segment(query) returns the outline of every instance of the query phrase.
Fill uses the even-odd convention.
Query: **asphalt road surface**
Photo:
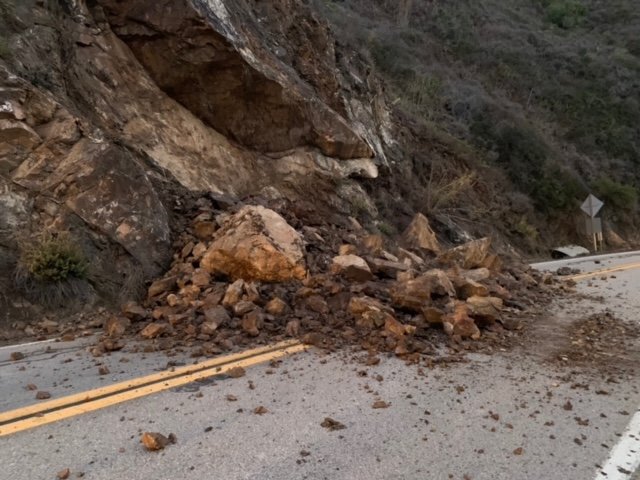
[[[394,357],[383,357],[379,365],[367,366],[357,361],[363,354],[344,352],[327,355],[314,350],[289,356],[276,365],[267,363],[248,368],[244,378],[223,377],[190,384],[0,438],[0,478],[20,480],[55,479],[58,472],[68,468],[71,478],[110,480],[239,479],[407,479],[540,480],[631,479],[640,459],[640,379],[633,373],[608,374],[547,361],[555,330],[540,329],[535,345],[489,355],[469,354],[469,362],[429,368],[407,365]],[[86,339],[81,342],[51,342],[0,348],[0,412],[36,404],[35,391],[24,388],[31,383],[56,398],[166,369],[169,359],[176,364],[194,362],[188,356],[168,358],[161,354],[116,353],[96,360],[86,353]],[[579,280],[577,289],[585,296],[550,307],[548,323],[560,327],[586,315],[610,309],[621,319],[640,322],[640,267]],[[537,268],[554,269],[567,264],[584,272],[640,263],[640,254],[541,264]],[[146,452],[140,444],[141,432],[175,433],[178,441],[159,452]],[[332,431],[320,425],[327,416],[341,423],[346,428]],[[23,352],[24,360],[9,361],[11,351]],[[108,375],[99,375],[97,361],[110,368]],[[377,400],[389,405],[385,408],[372,408]],[[267,411],[262,414],[253,413],[260,405]],[[615,363],[617,352],[611,352],[611,362]]]

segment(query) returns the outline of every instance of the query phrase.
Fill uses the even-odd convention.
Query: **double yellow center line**
[[[575,281],[604,275],[612,273],[640,268],[640,262],[628,264],[590,272],[565,277],[566,279]]]
[[[76,394],[1,413],[0,414],[0,437],[15,433],[90,412],[207,378],[213,376],[222,375],[237,367],[243,368],[262,363],[305,350],[306,346],[297,341],[287,341],[243,352],[213,359],[197,364],[165,371]]]

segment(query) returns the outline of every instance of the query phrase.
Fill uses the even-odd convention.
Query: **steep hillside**
[[[577,204],[588,191],[596,191],[607,203],[607,231],[617,230],[632,242],[636,239],[640,99],[638,30],[640,13],[627,2],[509,0],[392,2],[385,0],[302,1],[146,0],[0,0],[0,303],[7,319],[39,303],[61,305],[72,299],[91,307],[95,301],[110,305],[141,296],[151,280],[167,270],[184,234],[208,237],[224,220],[212,215],[250,203],[276,209],[297,228],[319,226],[337,228],[337,236],[380,232],[393,242],[418,211],[427,215],[445,248],[483,236],[491,236],[500,251],[539,253],[555,241],[585,241],[577,225]]]
[[[172,255],[172,242],[182,231],[186,216],[199,197],[228,207],[250,197],[287,205],[294,202],[298,212],[345,225],[353,200],[368,205],[369,199],[354,177],[378,177],[378,166],[385,163],[378,117],[384,110],[371,108],[376,89],[351,90],[348,65],[337,66],[326,24],[301,3],[284,0],[270,4],[287,12],[291,20],[279,18],[277,11],[265,12],[275,21],[272,29],[260,23],[262,2],[229,2],[197,0],[114,2],[2,0],[0,23],[0,263],[2,293],[14,290],[14,271],[34,262],[28,251],[34,239],[45,232],[65,234],[75,246],[49,243],[40,258],[80,249],[91,261],[85,290],[97,290],[98,298],[116,301],[137,295],[145,281],[166,270]],[[41,277],[18,281],[25,293],[40,293],[49,289]],[[12,292],[1,298],[19,307]],[[295,21],[296,31],[290,31],[288,21]],[[56,286],[51,296],[61,296]]]
[[[488,222],[509,236],[517,246],[534,249],[552,241],[581,240],[576,228],[577,205],[589,191],[600,195],[608,205],[604,212],[610,228],[621,229],[630,240],[636,240],[637,189],[640,184],[640,36],[640,11],[632,1],[562,0],[497,0],[427,1],[346,0],[317,2],[342,42],[354,48],[375,63],[376,71],[386,79],[388,102],[394,106],[398,128],[407,127],[398,161],[411,160],[405,171],[397,170],[401,182],[411,186],[402,198],[411,199],[411,193],[421,192],[412,203],[446,223],[452,215],[480,223]],[[422,193],[421,185],[432,187]]]

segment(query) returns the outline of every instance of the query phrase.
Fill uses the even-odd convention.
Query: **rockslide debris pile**
[[[379,235],[369,234],[355,224],[350,229],[331,225],[305,226],[287,210],[289,222],[275,211],[260,205],[238,206],[227,212],[216,211],[209,200],[199,199],[191,222],[174,244],[176,250],[171,268],[149,286],[146,299],[142,303],[127,302],[121,313],[105,320],[103,339],[94,350],[94,355],[123,347],[125,335],[132,333],[145,340],[145,350],[165,350],[180,346],[197,347],[197,354],[210,355],[253,343],[271,342],[295,336],[308,343],[329,348],[344,344],[357,345],[369,351],[387,351],[403,356],[434,352],[433,338],[447,334],[456,342],[481,339],[485,333],[506,332],[515,328],[514,319],[543,299],[553,295],[557,285],[550,274],[541,274],[514,260],[507,265],[492,251],[490,239],[483,238],[449,249],[441,248],[425,216],[418,214],[397,243],[392,243]]]

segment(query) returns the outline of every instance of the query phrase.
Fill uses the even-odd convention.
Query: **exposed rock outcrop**
[[[338,58],[328,27],[307,5],[289,0],[272,2],[205,0],[174,0],[159,3],[146,0],[119,2],[113,0],[45,2],[26,0],[2,18],[9,54],[0,57],[0,216],[12,229],[0,232],[0,266],[10,274],[20,254],[16,235],[30,237],[44,230],[70,230],[93,262],[91,273],[103,299],[131,295],[143,280],[152,277],[168,265],[172,239],[181,226],[180,216],[190,192],[208,192],[217,197],[233,200],[251,195],[287,201],[301,200],[312,207],[349,210],[348,191],[365,192],[348,177],[375,178],[386,161],[379,133],[385,111],[382,97],[375,99],[375,89],[362,88],[361,68]],[[0,281],[4,290],[12,287],[9,274]],[[314,199],[307,198],[310,188],[319,193]]]

